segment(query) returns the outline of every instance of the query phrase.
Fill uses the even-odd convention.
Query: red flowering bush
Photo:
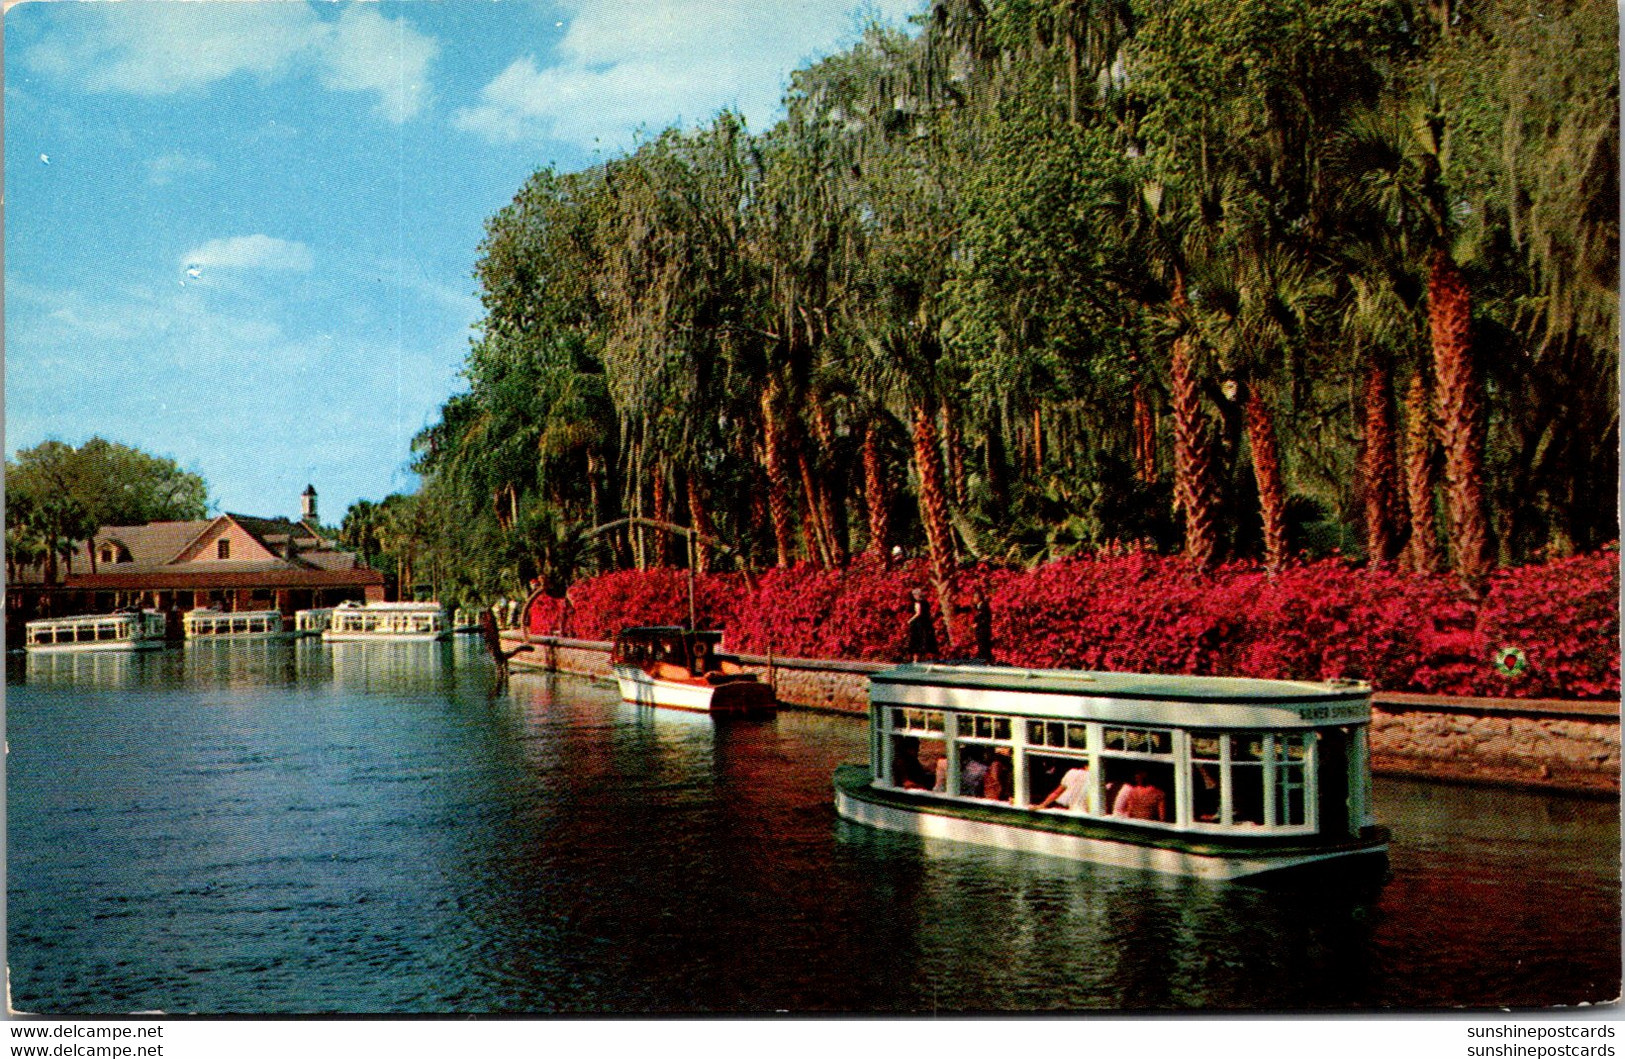
[[[968,610],[977,587],[991,600],[995,654],[1000,662],[1027,666],[1311,679],[1359,677],[1384,690],[1496,696],[1609,698],[1619,696],[1618,556],[1614,549],[1566,560],[1498,572],[1480,601],[1469,600],[1449,576],[1415,576],[1334,559],[1297,565],[1272,576],[1254,565],[1236,564],[1198,576],[1180,559],[1141,554],[1068,560],[1027,571],[980,567],[960,571],[954,625],[961,638],[948,653],[970,655]],[[728,650],[796,657],[897,660],[906,648],[911,589],[922,588],[937,608],[923,561],[889,568],[864,558],[842,571],[803,565],[769,571],[753,581],[739,574],[698,578],[695,604],[701,625],[726,629]],[[604,640],[626,625],[679,623],[687,619],[685,575],[679,570],[612,573],[574,586],[566,615],[559,600],[534,600],[527,619],[533,632],[553,633],[563,619],[566,634]],[[947,625],[938,614],[939,635],[947,645]]]

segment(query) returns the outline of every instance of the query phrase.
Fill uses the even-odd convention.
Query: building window
[[[230,558],[230,540],[222,538],[217,543],[217,559],[224,560]]]

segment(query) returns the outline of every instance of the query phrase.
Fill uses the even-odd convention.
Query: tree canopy
[[[514,591],[535,577],[559,587],[580,571],[686,562],[683,551],[638,525],[587,540],[590,529],[632,514],[730,541],[744,565],[842,564],[864,550],[884,560],[894,546],[927,554],[946,602],[958,564],[971,559],[1024,562],[1125,545],[1186,553],[1200,570],[1231,557],[1278,567],[1296,553],[1341,552],[1420,571],[1447,561],[1471,589],[1493,565],[1588,548],[1617,538],[1618,11],[1600,0],[1423,3],[1395,0],[935,0],[909,31],[881,29],[793,74],[782,121],[754,135],[730,112],[694,130],[669,129],[629,153],[575,174],[540,170],[489,223],[476,270],[487,307],[457,394],[415,444],[429,517],[402,526],[396,547],[475,591]]]
[[[71,554],[78,542],[89,539],[100,526],[140,525],[154,521],[180,521],[206,518],[207,487],[201,476],[182,470],[173,459],[154,456],[132,447],[94,437],[77,448],[53,439],[19,452],[5,467],[5,498],[8,563],[47,562],[48,576],[54,574],[57,557]]]

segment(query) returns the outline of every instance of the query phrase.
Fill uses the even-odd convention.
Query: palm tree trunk
[[[827,569],[834,565],[829,534],[819,511],[818,490],[811,461],[804,446],[798,446],[796,456],[804,503],[803,529],[808,555],[815,555],[822,566]]]
[[[714,536],[708,508],[706,506],[698,472],[690,471],[686,477],[690,527],[699,535],[709,537]],[[709,549],[702,541],[695,539],[692,555],[695,574],[702,575],[709,573]]]
[[[1005,441],[1005,419],[1003,406],[990,409],[984,440],[984,474],[990,500],[996,509],[1005,509],[1009,503],[1009,469]]]
[[[670,517],[668,491],[661,461],[656,460],[650,472],[652,511],[653,520],[660,523],[671,523]],[[669,566],[670,538],[662,532],[653,539],[656,543],[653,549],[654,557],[653,565],[658,568]]]
[[[1246,427],[1262,516],[1265,550],[1265,566],[1272,573],[1281,570],[1287,558],[1285,523],[1286,495],[1272,415],[1255,386],[1247,386],[1245,400]]]
[[[849,543],[844,499],[833,478],[835,439],[826,406],[820,394],[811,402],[810,419],[817,445],[814,457],[819,514],[829,546],[834,567],[845,567],[847,563]]]
[[[949,401],[945,397],[940,405],[943,427],[943,439],[946,456],[946,467],[952,503],[958,508],[963,509],[966,503],[967,477],[963,453],[963,441],[959,422]]]
[[[944,469],[939,442],[932,412],[922,401],[913,406],[913,444],[919,483],[919,503],[930,555],[935,589],[948,632],[950,644],[960,642],[953,604],[954,575],[955,571]]]
[[[1418,373],[1411,380],[1406,399],[1405,482],[1410,531],[1403,562],[1404,568],[1413,572],[1437,573],[1443,566],[1434,511],[1435,479],[1433,453],[1434,428],[1427,385],[1422,374]]]
[[[1367,557],[1370,562],[1382,564],[1391,562],[1397,557],[1399,513],[1395,487],[1397,468],[1394,414],[1391,393],[1391,369],[1386,357],[1374,356],[1367,368],[1364,397],[1364,426],[1361,456],[1361,478],[1364,494]]]
[[[1156,416],[1145,387],[1140,383],[1136,383],[1133,392],[1134,411],[1133,415],[1135,464],[1137,476],[1144,483],[1154,483],[1157,477],[1156,451]]]
[[[1213,480],[1213,451],[1208,443],[1206,422],[1201,409],[1197,383],[1190,361],[1190,340],[1182,335],[1173,344],[1170,377],[1174,426],[1175,486],[1175,504],[1184,514],[1185,554],[1200,571],[1212,570],[1217,558],[1217,492]]]
[[[1434,366],[1438,387],[1441,440],[1445,455],[1445,478],[1452,567],[1468,587],[1478,587],[1491,567],[1490,539],[1483,478],[1486,437],[1482,390],[1471,348],[1471,298],[1463,274],[1443,248],[1434,251],[1429,281],[1429,318]]]
[[[779,384],[771,376],[760,398],[763,418],[768,505],[777,551],[777,566],[788,566],[793,562],[795,553],[794,533],[789,498],[789,473],[786,462],[784,430],[778,412]]]
[[[881,458],[877,425],[872,421],[866,425],[863,446],[863,459],[865,479],[865,501],[867,509],[869,537],[869,551],[884,563],[889,562],[890,532],[890,499]]]

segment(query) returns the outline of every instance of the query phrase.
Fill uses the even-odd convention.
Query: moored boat
[[[734,663],[718,657],[721,631],[697,631],[668,625],[624,628],[614,643],[610,662],[625,702],[716,714],[745,714],[767,712],[777,708],[772,689]]]
[[[223,611],[210,608],[199,608],[187,612],[183,617],[184,637],[189,641],[231,639],[237,640],[256,639],[280,639],[291,635],[285,628],[283,616],[279,611]]]
[[[33,652],[74,652],[142,650],[162,647],[165,641],[166,619],[162,612],[134,609],[107,614],[84,615],[28,621],[25,626],[25,650]]]
[[[1228,879],[1353,859],[1372,866],[1385,863],[1388,833],[1370,817],[1369,760],[1370,687],[1358,682],[1310,682],[924,664],[895,667],[870,677],[871,765],[840,767],[835,776],[836,808],[843,817],[879,828],[1166,873]]]
[[[446,613],[438,602],[377,602],[361,605],[346,603],[334,608],[328,627],[321,633],[325,642],[359,641],[410,641],[439,640],[449,638],[450,628]]]
[[[296,636],[319,636],[330,626],[334,608],[313,608],[296,611],[294,617],[294,632]]]

